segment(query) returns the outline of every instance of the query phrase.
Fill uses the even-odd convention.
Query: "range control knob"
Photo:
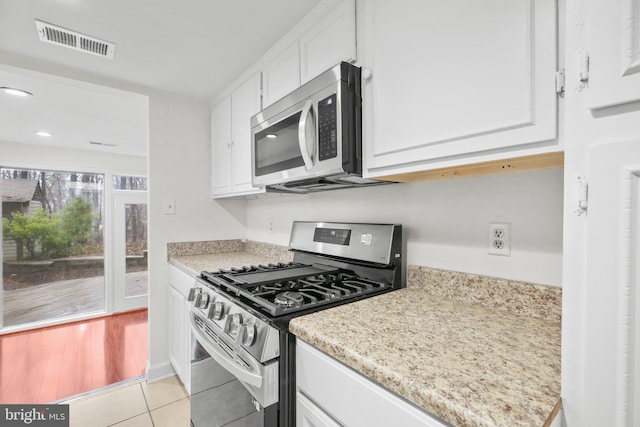
[[[209,314],[209,318],[213,319],[214,320],[221,320],[224,316],[224,303],[221,301],[217,301],[211,306]]]
[[[239,339],[240,331],[242,324],[242,314],[238,313],[235,313],[228,317],[224,330],[230,337],[237,341]]]
[[[188,297],[188,301],[193,302],[196,300],[197,296],[201,294],[202,290],[203,289],[195,287],[190,289]]]
[[[236,313],[231,316],[229,327],[229,330],[234,332],[232,333],[236,333],[239,331],[240,327],[242,324],[242,314],[238,313]]]
[[[239,340],[242,345],[246,347],[253,345],[256,339],[256,328],[255,324],[251,323],[243,324],[242,327],[239,334],[238,333]]]
[[[205,310],[208,306],[210,301],[210,295],[207,293],[201,293],[201,294],[198,300],[198,308]]]

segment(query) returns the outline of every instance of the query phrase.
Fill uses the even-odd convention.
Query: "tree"
[[[68,203],[59,213],[61,228],[62,233],[68,241],[71,246],[78,245],[83,245],[88,243],[92,235],[94,214],[92,208],[91,203],[78,198],[73,198]]]
[[[31,218],[21,213],[17,212],[12,213],[12,219],[3,218],[3,233],[6,238],[12,239],[16,242],[17,248],[17,256],[18,260],[24,259],[24,248],[27,249],[29,259],[36,259],[56,252],[65,247],[65,241],[61,234],[57,219],[47,216],[44,210],[38,209]]]

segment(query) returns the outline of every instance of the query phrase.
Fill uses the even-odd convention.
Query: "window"
[[[3,242],[3,277],[2,300],[3,326],[11,326],[94,312],[105,311],[104,249],[104,175],[90,173],[1,168],[1,175]]]
[[[147,178],[143,177],[133,176],[127,176],[113,175],[113,188],[116,190],[132,190],[147,191]]]

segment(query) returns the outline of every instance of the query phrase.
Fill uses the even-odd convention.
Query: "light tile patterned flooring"
[[[149,384],[143,379],[119,385],[67,401],[59,402],[70,404],[70,427],[188,427],[190,423],[190,403],[188,395],[177,377],[171,377]]]

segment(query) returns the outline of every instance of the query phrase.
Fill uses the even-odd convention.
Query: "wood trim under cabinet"
[[[564,168],[564,151],[558,152],[546,153],[491,161],[423,171],[396,174],[371,178],[376,179],[407,183],[468,177],[509,173],[557,168]]]
[[[543,426],[544,427],[551,427],[559,413],[562,408],[562,399],[558,399],[558,400],[547,420]]]

